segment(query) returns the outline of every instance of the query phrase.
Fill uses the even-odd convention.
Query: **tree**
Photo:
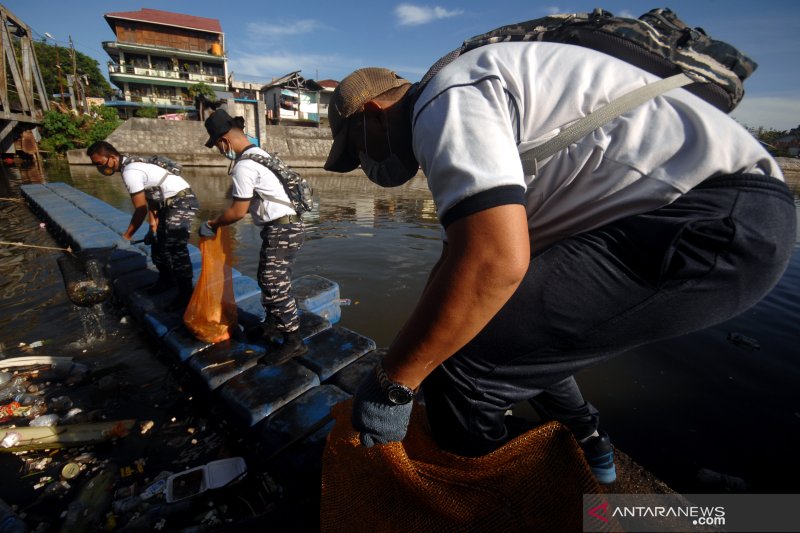
[[[71,113],[65,113],[53,110],[45,112],[42,128],[42,137],[41,146],[43,150],[58,153],[63,153],[74,148],[84,148],[96,141],[106,139],[122,122],[115,109],[100,105],[102,106],[92,106],[91,112],[81,116]]]
[[[135,111],[135,116],[143,118],[158,118],[158,110],[154,105],[149,105],[140,108]]]
[[[216,91],[208,85],[200,81],[199,83],[191,85],[187,90],[188,94],[190,98],[194,99],[199,96],[205,96],[209,100],[213,102],[217,100]]]
[[[86,134],[85,141],[86,146],[90,145],[96,141],[106,139],[122,122],[116,109],[101,105],[99,106],[92,106],[90,114],[83,117],[84,126]]]
[[[61,83],[65,93],[68,92],[67,74],[72,74],[71,49],[64,47],[55,47],[44,41],[34,43],[35,51],[40,69],[48,95],[61,93],[58,76],[58,65],[61,65]],[[77,75],[85,75],[89,79],[86,88],[86,95],[107,98],[114,94],[114,91],[100,71],[98,62],[80,52],[75,51]]]
[[[80,127],[80,118],[73,114],[50,110],[44,113],[42,128],[42,137],[41,146],[43,150],[58,153],[63,153],[76,147],[76,141],[83,136]]]
[[[213,109],[213,103],[217,100],[216,93],[210,86],[202,82],[200,82],[191,86],[187,89],[188,94],[194,101],[199,120],[203,120],[205,107],[209,106]]]

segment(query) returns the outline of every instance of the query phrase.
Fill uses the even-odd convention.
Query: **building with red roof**
[[[103,42],[104,50],[110,55],[109,78],[122,92],[123,99],[106,103],[126,110],[125,115],[142,107],[156,106],[161,113],[194,110],[194,103],[188,94],[188,88],[198,83],[204,83],[217,91],[227,91],[228,72],[224,36],[219,20],[146,8],[136,11],[106,13],[104,17],[116,36],[116,41]]]

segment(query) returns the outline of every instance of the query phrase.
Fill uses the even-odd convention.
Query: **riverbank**
[[[205,143],[209,138],[202,121],[174,121],[140,118],[133,118],[126,121],[105,139],[123,153],[142,155],[164,155],[188,167],[227,167],[230,163],[214,148],[206,148]],[[267,151],[278,156],[288,165],[295,168],[322,168],[331,146],[330,130],[326,127],[316,128],[308,127],[268,125],[261,146]],[[92,165],[83,148],[67,151],[67,159],[70,165]]]

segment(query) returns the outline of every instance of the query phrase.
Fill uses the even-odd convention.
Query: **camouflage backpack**
[[[164,156],[158,155],[146,156],[126,155],[125,165],[135,162],[139,162],[153,164],[165,169],[171,174],[176,175],[181,175],[182,170],[182,166],[178,163]]]
[[[299,174],[285,165],[281,159],[274,155],[269,154],[265,155],[256,153],[245,153],[240,156],[238,160],[249,159],[254,161],[266,167],[276,175],[281,183],[290,201],[290,205],[298,215],[313,210],[315,203],[313,196],[313,190],[307,180]],[[273,202],[286,204],[286,202],[274,197],[266,197],[262,196],[262,198]]]
[[[560,14],[504,26],[464,41],[460,47],[439,59],[410,91],[411,107],[429,82],[439,71],[462,54],[488,44],[518,41],[547,41],[583,46],[614,56],[662,78],[659,82],[650,84],[625,95],[579,121],[543,145],[521,155],[526,173],[535,174],[537,160],[541,160],[557,152],[605,123],[644,102],[674,88],[683,87],[725,112],[732,111],[744,96],[743,81],[758,67],[754,61],[729,44],[710,38],[702,28],[691,28],[666,7],[648,11],[637,19],[614,16],[609,12],[597,8],[591,13]]]

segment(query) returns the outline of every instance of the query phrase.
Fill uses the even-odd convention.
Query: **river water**
[[[708,483],[708,470],[741,479],[753,493],[795,492],[800,471],[800,306],[800,248],[796,247],[790,266],[781,283],[763,301],[739,317],[711,329],[637,349],[578,375],[585,396],[601,411],[602,423],[617,446],[679,492],[722,492],[722,485]],[[342,307],[341,325],[373,339],[379,347],[387,346],[410,312],[440,251],[440,231],[430,195],[422,176],[397,189],[380,189],[361,176],[344,176],[305,171],[321,203],[307,220],[307,240],[297,259],[293,275],[319,274],[340,284],[341,297],[351,303]],[[66,354],[115,362],[124,371],[117,377],[127,383],[150,383],[165,379],[165,366],[136,325],[118,315],[98,317],[69,304],[55,260],[60,251],[0,246],[0,340],[8,357],[22,352],[18,345],[43,339],[48,355]],[[26,171],[4,170],[0,182],[1,240],[46,246],[59,246],[20,199],[19,184],[39,180],[66,182],[128,213],[133,209],[119,175],[104,179],[93,167],[47,165],[44,179]],[[230,182],[223,168],[186,168],[185,175],[202,203],[198,221],[213,217],[230,203]],[[255,276],[260,238],[249,217],[234,226],[235,267],[246,275]],[[133,395],[130,402],[153,402],[152,397]],[[746,336],[745,342],[735,343],[728,337],[732,333]],[[170,416],[154,410],[152,418]],[[705,481],[697,476],[705,468]],[[117,407],[125,412],[123,399]]]

